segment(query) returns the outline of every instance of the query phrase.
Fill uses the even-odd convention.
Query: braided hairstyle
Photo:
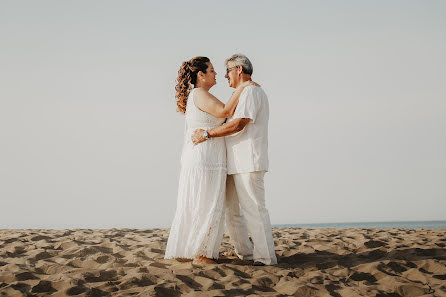
[[[189,94],[192,89],[192,85],[195,85],[197,81],[197,75],[200,70],[205,74],[208,67],[208,62],[210,62],[209,58],[200,56],[192,58],[188,61],[183,62],[178,72],[177,83],[175,88],[176,92],[177,110],[184,114],[186,111],[186,107],[187,101]]]

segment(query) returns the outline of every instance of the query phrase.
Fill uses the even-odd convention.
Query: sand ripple
[[[90,229],[56,230],[0,230],[0,296],[218,296],[361,296],[384,297],[446,296],[446,230],[364,229],[316,229],[282,228],[273,230],[279,264],[275,266],[253,266],[251,261],[238,260],[232,250],[226,235],[221,248],[221,257],[218,265],[196,266],[189,261],[163,260],[164,252],[168,235],[168,229],[153,229],[149,230],[127,229],[94,230]]]

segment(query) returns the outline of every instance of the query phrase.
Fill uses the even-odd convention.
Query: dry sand
[[[168,229],[154,229],[150,230],[128,229],[95,230],[87,229],[59,230],[0,230],[0,296],[209,296],[379,296],[383,297],[406,296],[446,296],[446,230],[438,229],[433,230],[421,229],[414,230],[396,229],[316,229],[282,228],[273,230],[279,264],[274,266],[252,266],[252,262],[244,262],[231,255],[231,247],[226,235],[220,251],[229,255],[220,257],[218,265],[195,266],[189,261],[163,260],[168,233]]]

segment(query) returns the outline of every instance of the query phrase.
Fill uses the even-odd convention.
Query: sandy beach
[[[374,296],[378,297],[417,296],[446,296],[446,229],[324,229],[274,228],[273,232],[279,264],[274,266],[253,266],[251,261],[241,261],[233,255],[229,239],[225,234],[217,265],[195,266],[189,261],[163,260],[169,229],[111,229],[107,230],[89,229],[54,230],[0,230],[0,296],[334,296]]]

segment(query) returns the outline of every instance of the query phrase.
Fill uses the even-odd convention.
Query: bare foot
[[[192,263],[197,265],[212,264],[218,264],[215,261],[209,258],[202,256],[196,256],[193,261]]]
[[[235,252],[234,250],[228,250],[230,251],[226,251],[222,254],[226,257],[238,257],[238,256]]]

